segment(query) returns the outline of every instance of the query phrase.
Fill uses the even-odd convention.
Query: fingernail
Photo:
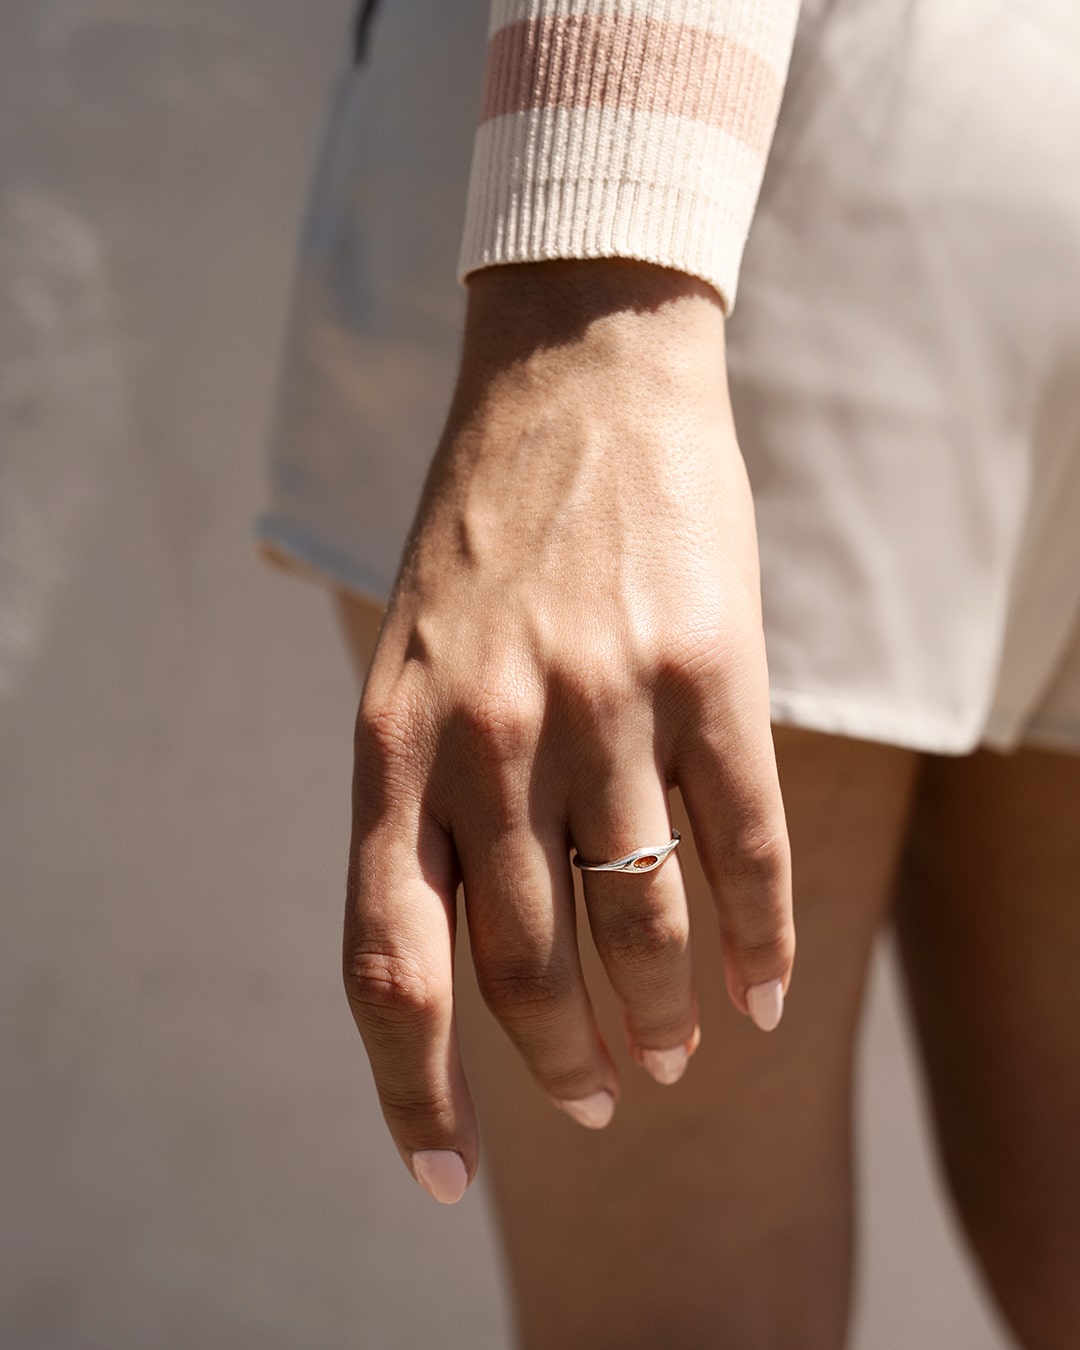
[[[683,1076],[689,1061],[689,1054],[686,1046],[680,1046],[663,1050],[651,1049],[639,1049],[639,1061],[649,1074],[659,1083],[666,1085],[674,1084]]]
[[[782,1018],[784,999],[782,980],[776,979],[751,986],[747,991],[747,1002],[750,1015],[755,1024],[763,1031],[770,1031],[776,1028]]]
[[[463,1159],[457,1152],[450,1150],[421,1150],[413,1153],[411,1159],[414,1175],[423,1188],[436,1200],[444,1204],[453,1204],[460,1200],[466,1189],[468,1182],[467,1172]]]
[[[615,1101],[613,1094],[606,1090],[601,1090],[582,1099],[566,1100],[555,1099],[558,1106],[580,1124],[591,1129],[601,1129],[608,1125],[614,1113]]]

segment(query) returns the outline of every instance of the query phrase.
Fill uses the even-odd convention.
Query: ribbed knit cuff
[[[728,312],[734,304],[739,268],[775,126],[794,34],[799,0],[493,0],[482,107],[475,142],[458,276],[489,265],[560,258],[629,257],[670,267],[701,277],[717,289]]]

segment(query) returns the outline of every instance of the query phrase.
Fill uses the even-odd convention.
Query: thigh
[[[927,1074],[943,1163],[962,1220],[999,1302],[1025,1345],[1053,1349],[1080,1345],[1080,979],[1080,756],[1024,749],[1009,757],[987,752],[928,764],[920,788],[897,913],[901,955]]]
[[[849,1306],[853,1226],[850,1145],[852,1048],[870,950],[888,901],[911,777],[911,755],[779,728],[776,737],[793,848],[798,955],[783,1022],[773,1034],[763,1035],[727,1003],[714,909],[691,846],[684,853],[703,1041],[684,1078],[672,1088],[656,1085],[631,1063],[621,1042],[617,1006],[583,927],[582,960],[599,1019],[623,1074],[623,1093],[614,1122],[600,1135],[576,1129],[548,1106],[512,1054],[462,971],[462,1031],[484,1131],[486,1155],[526,1346],[724,1348],[838,1350],[845,1338]],[[672,817],[688,838],[688,826],[676,798]]]
[[[688,842],[682,853],[690,905],[703,1041],[684,1078],[672,1088],[657,1085],[632,1063],[623,1043],[618,1009],[583,922],[579,933],[583,966],[599,1021],[623,1076],[623,1094],[611,1127],[587,1132],[553,1109],[531,1079],[479,996],[464,943],[459,945],[457,977],[459,1033],[483,1132],[483,1173],[492,1189],[524,1346],[532,1350],[645,1346],[836,1350],[843,1343],[848,1313],[852,1242],[850,1119],[853,1039],[873,940],[888,907],[917,765],[914,754],[892,748],[777,727],[776,740],[793,853],[799,950],[784,1019],[776,1032],[762,1035],[726,1001],[716,918],[677,796],[672,803],[674,820]],[[346,599],[338,606],[360,670],[377,631],[378,612]]]

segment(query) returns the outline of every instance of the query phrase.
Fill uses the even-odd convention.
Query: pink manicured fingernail
[[[639,1051],[640,1063],[657,1082],[666,1085],[674,1084],[683,1076],[689,1061],[689,1054],[686,1046],[679,1046],[671,1049],[662,1050],[652,1049],[643,1049]]]
[[[782,1017],[784,1001],[783,980],[777,979],[752,986],[747,990],[747,1003],[752,1020],[762,1031],[770,1031],[776,1028]]]
[[[457,1152],[450,1150],[421,1150],[413,1153],[411,1158],[414,1175],[423,1188],[436,1200],[444,1204],[453,1204],[460,1200],[466,1189],[468,1182],[467,1171],[463,1160]]]
[[[580,1124],[591,1129],[601,1129],[608,1125],[614,1113],[615,1101],[613,1094],[606,1090],[601,1090],[582,1099],[566,1100],[555,1100],[558,1106]]]

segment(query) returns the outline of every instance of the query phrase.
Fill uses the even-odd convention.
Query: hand
[[[498,267],[472,277],[460,379],[386,615],[358,712],[344,964],[348,1000],[368,1051],[387,1124],[408,1167],[438,1200],[456,1201],[477,1169],[477,1127],[456,1041],[452,981],[457,887],[463,883],[469,937],[480,990],[546,1093],[583,1124],[606,1125],[619,1094],[618,1072],[596,1026],[578,959],[569,848],[600,861],[670,838],[667,790],[678,784],[718,909],[729,998],[767,1029],[778,1021],[794,953],[788,845],[772,747],[752,503],[734,432],[724,375],[723,314],[716,293],[693,277],[639,263],[607,260]],[[583,873],[588,920],[639,1062],[663,1082],[678,1078],[698,1038],[686,903],[677,853],[644,876]]]

